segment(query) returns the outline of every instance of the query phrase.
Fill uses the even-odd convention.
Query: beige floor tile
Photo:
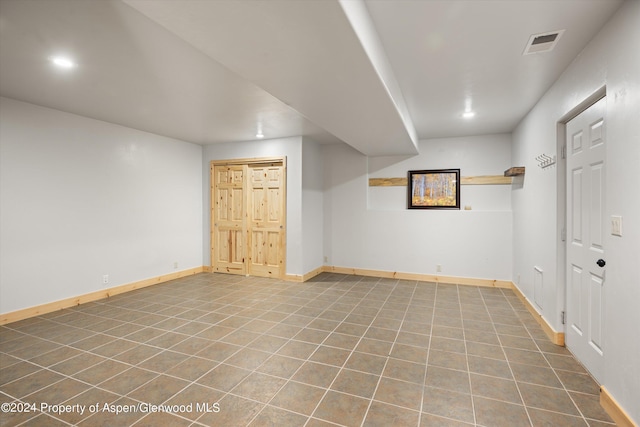
[[[586,374],[587,372],[583,366],[572,356],[552,354],[545,354],[546,359],[553,369],[559,370],[570,371],[582,374]]]
[[[219,364],[218,362],[203,358],[195,357],[192,356],[171,368],[166,371],[166,374],[190,381],[194,381],[208,372]]]
[[[169,427],[186,427],[191,426],[192,422],[182,417],[169,412],[155,412],[148,414],[134,424],[132,426],[139,427],[154,427],[158,426]]]
[[[419,410],[421,405],[423,387],[417,384],[409,383],[384,377],[382,377],[379,383],[374,399],[378,401],[414,410]]]
[[[313,354],[318,347],[317,344],[308,343],[300,341],[290,341],[281,348],[277,353],[278,355],[293,357],[302,359],[306,359]]]
[[[512,348],[504,348],[504,351],[509,362],[516,363],[538,366],[545,367],[549,368],[549,364],[546,359],[541,352],[516,349]]]
[[[128,350],[113,357],[116,360],[133,365],[141,363],[157,354],[163,350],[142,344],[134,347]]]
[[[501,401],[488,399],[476,396],[473,397],[476,421],[479,425],[497,427],[505,427],[530,426],[529,420],[524,406]]]
[[[337,366],[342,366],[350,355],[351,353],[349,351],[332,347],[321,345],[309,358],[309,360],[321,363]]]
[[[432,337],[430,344],[430,349],[450,352],[454,352],[464,354],[466,351],[465,345],[465,341],[440,337]]]
[[[485,375],[509,379],[513,378],[510,366],[507,362],[493,359],[468,355],[467,359],[470,372]]]
[[[579,409],[586,418],[610,423],[614,422],[599,403],[599,396],[591,394],[587,394],[574,392],[568,392]]]
[[[115,339],[91,350],[91,352],[101,356],[108,357],[113,357],[117,355],[121,354],[137,346],[137,344],[123,339]]]
[[[139,403],[125,397],[108,404],[105,410],[104,404],[101,402],[99,411],[81,421],[78,425],[84,427],[110,427],[116,425],[132,425],[147,414],[136,410],[132,410],[128,412],[123,411],[122,408],[135,408]],[[121,411],[118,413],[115,411]]]
[[[285,338],[268,335],[262,335],[248,345],[248,347],[257,350],[273,353],[277,352],[280,348],[289,341]]]
[[[516,382],[514,380],[475,374],[470,374],[471,384],[471,390],[474,396],[479,396],[508,402],[518,404],[523,404]]]
[[[354,396],[333,391],[329,391],[324,397],[313,414],[314,417],[343,425],[356,427],[361,425],[369,405],[369,400]]]
[[[511,290],[324,273],[302,284],[262,278],[202,273],[0,327],[0,403],[32,398],[91,404],[98,402],[127,404],[163,402],[184,406],[184,413],[66,414],[55,419],[48,414],[0,414],[0,425],[59,425],[58,421],[76,425],[190,425],[194,420],[201,425],[258,426],[469,426],[538,426],[553,425],[610,427],[614,424],[599,404],[599,386],[565,348],[551,344],[542,329]]]
[[[40,370],[41,370],[41,367],[32,363],[21,361],[10,365],[2,365],[2,369],[0,369],[0,386],[2,385],[24,377]]]
[[[225,360],[225,363],[249,370],[254,370],[267,360],[272,354],[264,351],[255,350],[250,348],[243,348]]]
[[[472,424],[465,423],[451,419],[445,418],[430,414],[424,413],[421,416],[420,427],[465,427],[472,426]]]
[[[567,371],[555,370],[555,372],[566,389],[572,391],[595,395],[599,395],[600,387],[590,375]]]
[[[331,389],[337,391],[354,395],[369,399],[373,396],[379,379],[378,375],[373,375],[357,371],[346,369],[342,369],[331,386]]]
[[[229,391],[232,389],[251,373],[251,371],[225,364],[221,364],[197,380],[198,383],[203,385],[223,391]]]
[[[470,423],[474,423],[474,416],[472,399],[470,394],[461,393],[429,387],[425,387],[422,408],[422,412],[442,417]]]
[[[338,367],[314,362],[310,361],[306,362],[300,367],[292,378],[295,381],[315,386],[327,388],[333,381],[340,370]]]
[[[224,342],[214,342],[195,354],[198,357],[209,359],[215,361],[221,362],[225,360],[243,348],[237,345]]]
[[[377,356],[369,354],[357,352],[353,352],[344,366],[350,369],[372,374],[379,375],[383,370],[386,362],[386,358],[381,356]]]
[[[514,377],[518,382],[522,382],[552,387],[561,388],[562,386],[555,373],[551,368],[539,367],[540,366],[527,365],[516,363],[510,363],[510,366],[513,372]]]
[[[348,323],[341,323],[335,330],[335,332],[340,333],[351,335],[359,338],[365,334],[367,330],[367,327],[363,325],[359,325]]]
[[[109,404],[121,398],[119,395],[94,387],[76,396],[74,396],[67,400],[64,404],[71,405],[84,405],[84,411],[76,410],[55,415],[59,418],[74,425],[87,418],[93,413],[90,407],[99,403],[100,405]]]
[[[8,395],[18,399],[31,394],[49,386],[63,379],[63,376],[55,372],[47,370],[40,370],[0,386],[0,390]]]
[[[372,426],[406,427],[413,427],[418,425],[419,416],[419,412],[391,405],[376,401],[371,403],[371,404],[362,426]]]
[[[390,342],[363,338],[355,349],[357,351],[363,353],[367,353],[385,357],[389,355],[392,345]]]
[[[580,414],[566,390],[536,385],[519,383],[519,388],[525,405],[532,407],[566,414],[579,416]]]
[[[260,366],[257,370],[259,372],[287,379],[291,377],[305,362],[303,360],[282,356],[277,354],[272,356]]]
[[[132,392],[128,394],[128,396],[139,401],[157,405],[162,403],[178,392],[186,387],[189,383],[186,381],[164,375],[160,375]]]
[[[210,411],[215,409],[218,402],[224,397],[225,393],[196,384],[191,384],[179,393],[167,401],[167,405],[173,405],[184,406],[185,411],[177,413],[183,417],[194,420],[205,414],[208,409]]]
[[[209,340],[194,336],[192,336],[181,341],[168,348],[172,349],[170,350],[190,355],[194,355],[201,351],[213,343]],[[164,348],[166,347],[160,346]]]
[[[27,396],[23,397],[23,401],[39,404],[44,403],[53,405],[55,404],[59,404],[90,389],[90,385],[80,382],[70,378],[65,378],[60,381]]]
[[[327,337],[323,343],[323,345],[328,346],[335,347],[343,349],[350,351],[354,349],[359,342],[360,338],[349,335],[337,333],[333,332]]]
[[[462,393],[470,393],[469,373],[464,371],[460,371],[437,367],[428,367],[424,384],[431,387],[434,387]]]
[[[468,369],[467,358],[466,354],[432,349],[429,351],[428,366],[440,367],[464,371]]]
[[[100,387],[107,390],[120,395],[125,395],[158,376],[159,374],[133,367],[100,384]]]
[[[583,418],[560,413],[542,410],[541,409],[529,408],[528,412],[532,422],[533,427],[555,426],[572,427],[587,427],[587,424]]]
[[[107,380],[130,368],[130,366],[126,364],[108,359],[80,372],[73,377],[76,379],[95,385]]]
[[[287,380],[269,375],[254,372],[247,377],[231,391],[231,393],[237,395],[264,403],[269,402],[274,395],[283,387]]]
[[[309,416],[314,411],[316,406],[325,393],[324,389],[308,385],[295,382],[288,382],[274,397],[268,404]]]
[[[397,331],[392,329],[388,329],[376,327],[370,327],[364,335],[367,338],[384,341],[394,342],[397,335]]]
[[[383,376],[419,384],[423,384],[426,370],[426,365],[393,358],[389,358],[383,372]]]
[[[265,406],[249,425],[252,427],[264,427],[287,426],[304,426],[308,418],[305,416],[298,414],[279,408],[271,406]]]

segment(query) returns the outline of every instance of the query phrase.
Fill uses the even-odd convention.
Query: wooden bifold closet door
[[[218,272],[266,277],[282,277],[285,272],[285,220],[286,198],[285,159],[270,160],[262,159],[249,159],[218,164],[214,161],[211,165],[211,208],[212,212],[211,243],[211,258],[213,271]]]

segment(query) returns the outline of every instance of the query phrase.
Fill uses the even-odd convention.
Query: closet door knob
[[[604,267],[606,264],[605,260],[601,259],[600,259],[596,262],[599,267]]]

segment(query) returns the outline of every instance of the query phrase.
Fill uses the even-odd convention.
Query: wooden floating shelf
[[[511,177],[507,177],[499,175],[488,175],[484,176],[479,176],[461,177],[461,185],[511,185],[512,181]]]
[[[504,176],[507,177],[520,176],[525,174],[525,167],[523,166],[521,167],[513,167],[509,169],[504,172]]]
[[[461,177],[461,185],[509,185],[513,182],[510,176],[494,175],[487,175],[483,176],[477,176]],[[402,178],[369,178],[369,186],[381,186],[385,187],[396,186],[407,186],[407,177]]]
[[[407,177],[403,178],[369,178],[369,186],[407,186]]]

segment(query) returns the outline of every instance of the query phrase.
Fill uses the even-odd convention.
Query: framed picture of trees
[[[408,209],[460,209],[460,169],[438,169],[434,170],[420,170],[408,172]]]

